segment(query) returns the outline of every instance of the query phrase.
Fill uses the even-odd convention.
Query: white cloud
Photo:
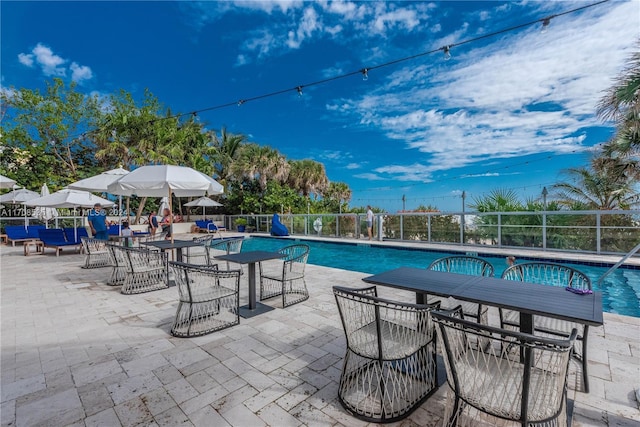
[[[415,153],[423,153],[418,163],[412,165],[396,164],[376,169],[378,175],[400,180],[426,181],[434,172],[467,166],[474,163],[541,153],[568,153],[589,150],[584,144],[586,128],[601,125],[593,113],[602,94],[622,67],[640,33],[637,15],[637,2],[620,2],[601,8],[588,9],[579,15],[554,18],[553,29],[542,35],[537,27],[521,31],[485,46],[453,49],[454,59],[446,62],[436,55],[421,66],[413,64],[389,74],[385,84],[356,99],[340,99],[326,106],[344,121],[356,119],[361,125],[381,129],[389,139],[412,151],[411,160],[416,161]],[[464,26],[457,34],[440,39],[436,46],[456,41],[467,30]]]
[[[346,169],[351,169],[349,170],[357,169],[361,168],[361,165],[358,163],[350,163],[346,165]]]
[[[34,62],[32,54],[28,54],[20,53],[18,56],[19,62],[28,67],[33,67]]]
[[[361,173],[363,174],[359,174],[353,175],[354,178],[365,179],[365,180],[374,181],[386,180],[386,178],[380,176],[373,173]]]
[[[20,63],[28,67],[39,66],[45,76],[52,76],[63,77],[67,75],[67,69],[64,65],[69,61],[54,53],[51,48],[39,42],[31,53],[19,53],[18,59]],[[71,72],[73,81],[80,82],[91,79],[93,76],[91,69],[87,66],[80,65],[76,62],[72,62],[69,68]]]
[[[70,64],[70,69],[72,72],[72,80],[78,82],[91,79],[93,77],[91,69],[87,66],[83,66],[79,65],[75,62]]]
[[[59,56],[54,54],[52,50],[48,47],[38,43],[32,51],[36,61],[42,68],[43,73],[48,76],[64,76],[66,72],[65,68],[60,66],[67,61]]]

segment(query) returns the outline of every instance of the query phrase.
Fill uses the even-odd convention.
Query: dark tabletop
[[[195,242],[192,240],[175,240],[172,242],[169,240],[161,240],[159,241],[139,242],[142,244],[155,247],[163,250],[170,249],[177,249],[189,247],[199,246],[203,246],[203,243],[199,242]]]
[[[449,296],[462,300],[490,305],[536,315],[541,315],[593,325],[603,325],[602,300],[602,293],[598,292],[588,295],[579,295],[566,291],[564,287],[552,286],[505,280],[500,278],[472,276],[414,268],[404,267],[364,278],[364,282],[445,297]]]
[[[245,264],[258,262],[268,260],[281,258],[284,256],[278,252],[258,251],[250,251],[244,252],[216,256],[215,259],[223,260],[241,264]]]

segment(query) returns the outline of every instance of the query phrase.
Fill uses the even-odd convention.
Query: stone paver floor
[[[331,289],[331,285],[362,286],[364,274],[308,265],[307,282],[312,297],[308,301],[285,309],[277,309],[251,319],[242,319],[238,326],[198,338],[184,339],[171,337],[169,331],[177,304],[177,288],[136,295],[120,295],[119,288],[105,285],[110,269],[80,269],[84,256],[70,253],[23,256],[21,247],[0,248],[1,348],[1,426],[137,426],[355,426],[368,425],[345,412],[335,398],[346,344]],[[640,319],[606,314],[604,327],[590,329],[589,341],[591,394],[568,390],[575,403],[574,426],[640,426],[640,413],[634,391],[640,384]],[[440,426],[446,386],[442,388],[398,426]],[[411,301],[412,295],[385,289],[381,295]],[[241,284],[241,305],[247,301],[246,275]]]

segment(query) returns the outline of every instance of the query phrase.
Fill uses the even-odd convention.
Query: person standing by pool
[[[108,240],[106,213],[102,208],[101,203],[96,203],[93,209],[89,212],[88,216],[88,220],[91,231],[94,238],[101,240]]]
[[[159,225],[155,214],[151,211],[150,211],[148,215],[147,223],[148,231],[151,236],[155,235]]]
[[[167,233],[166,238],[166,239],[170,239],[171,237],[171,230],[172,216],[171,212],[168,208],[164,208],[163,212],[163,216],[161,220],[160,224],[162,228],[162,231]]]
[[[369,240],[372,240],[373,230],[373,221],[374,217],[371,206],[369,204],[367,207],[366,217],[367,221],[367,226],[368,236]]]

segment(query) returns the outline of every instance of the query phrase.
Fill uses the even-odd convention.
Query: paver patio
[[[105,285],[111,269],[80,269],[84,256],[70,253],[23,256],[22,248],[2,246],[0,250],[1,348],[1,426],[118,426],[146,425],[151,426],[355,426],[368,425],[345,412],[335,398],[346,344],[331,289],[332,285],[365,286],[361,280],[366,274],[307,265],[307,281],[311,299],[286,309],[277,309],[250,319],[241,319],[240,325],[202,337],[185,339],[168,335],[177,304],[176,287],[138,295],[121,295],[118,288]],[[605,314],[605,327],[592,328],[589,335],[591,394],[578,393],[570,384],[569,397],[575,401],[573,426],[640,426],[640,412],[634,391],[640,384],[640,318]],[[442,388],[399,426],[440,426],[446,386]],[[381,295],[412,302],[413,295],[381,288]],[[241,284],[241,305],[248,301],[246,275]],[[277,305],[277,298],[268,303]]]

